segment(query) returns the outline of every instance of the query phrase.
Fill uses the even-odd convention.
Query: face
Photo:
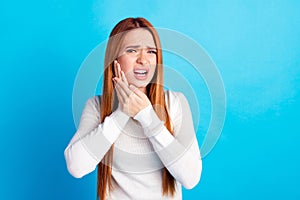
[[[155,43],[151,33],[147,30],[142,28],[138,28],[130,31],[124,36],[121,46],[118,58],[118,62],[120,63],[121,69],[125,74],[129,84],[132,84],[139,88],[145,88],[149,84],[152,79],[156,69],[156,65],[157,51]]]

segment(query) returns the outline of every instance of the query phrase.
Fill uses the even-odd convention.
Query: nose
[[[141,50],[138,55],[137,59],[137,63],[144,65],[148,63],[146,52],[145,50]]]

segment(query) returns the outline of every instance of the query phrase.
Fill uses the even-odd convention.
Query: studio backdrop
[[[96,199],[96,171],[80,179],[76,179],[68,173],[63,153],[70,140],[75,133],[84,104],[89,97],[101,94],[103,65],[103,54],[109,33],[117,22],[128,17],[145,17],[157,28],[162,40],[165,69],[165,88],[183,92],[189,101],[203,161],[203,169],[200,183],[191,190],[183,190],[183,199],[300,199],[300,156],[299,152],[300,140],[299,131],[300,95],[300,2],[291,0],[287,1],[274,0],[184,1],[72,1],[68,0],[54,1],[34,1],[3,1],[0,7],[0,80],[1,84],[0,125],[1,138],[0,143],[1,156],[0,175],[0,199],[64,199],[81,200]]]

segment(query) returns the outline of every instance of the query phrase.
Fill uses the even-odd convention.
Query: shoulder
[[[187,100],[184,94],[180,92],[170,91],[171,90],[167,90],[163,93],[165,93],[165,96],[166,102],[170,104],[170,105],[175,104],[180,104],[184,102],[184,103],[188,101]]]
[[[171,90],[166,90],[165,93],[165,98],[166,104],[168,108],[169,111],[174,114],[177,113],[177,114],[181,112],[183,108],[184,109],[189,109],[188,101],[187,100],[184,94],[180,92],[170,91]]]
[[[98,95],[94,96],[93,96],[89,98],[86,102],[85,109],[92,109],[99,110],[100,106],[100,96]]]

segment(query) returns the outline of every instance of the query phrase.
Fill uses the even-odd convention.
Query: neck
[[[145,94],[146,94],[146,87],[139,87],[138,89]]]

